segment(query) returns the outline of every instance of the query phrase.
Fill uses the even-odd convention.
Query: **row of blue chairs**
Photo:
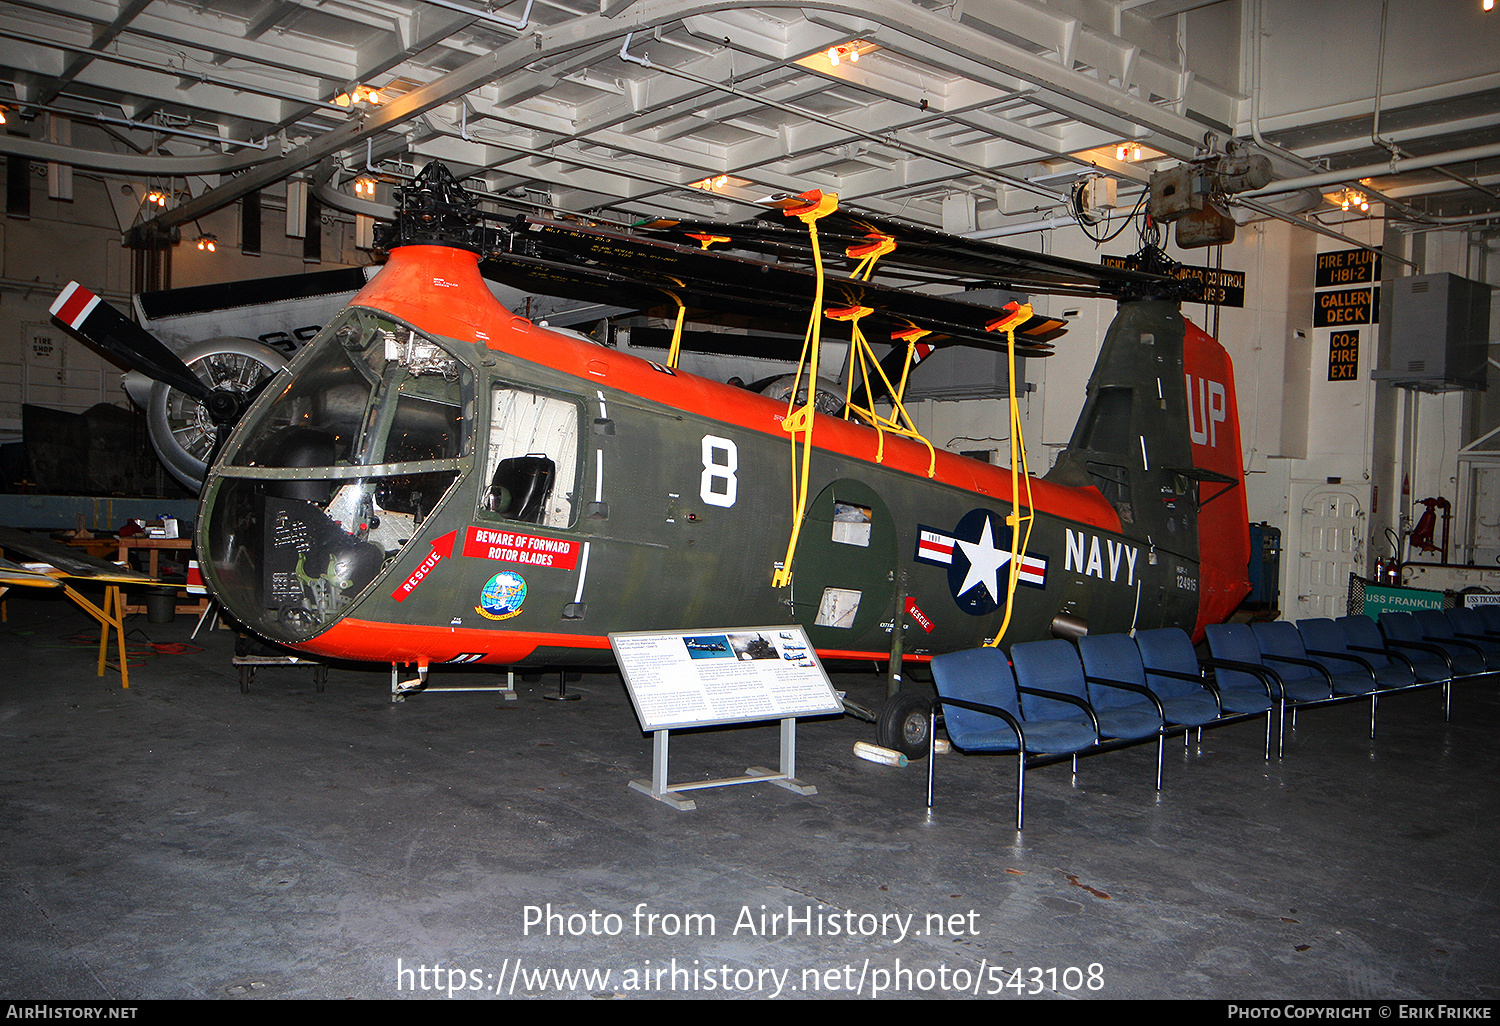
[[[1406,653],[1419,670],[1437,676],[1444,674],[1456,680],[1500,670],[1500,605],[1485,605],[1472,608],[1429,609],[1405,613],[1389,612],[1380,614],[1380,624],[1388,643]]]
[[[1027,758],[1042,761],[1071,756],[1076,773],[1078,754],[1153,740],[1157,743],[1156,787],[1160,788],[1165,737],[1170,733],[1261,715],[1266,716],[1268,757],[1273,699],[1269,688],[1257,681],[1247,686],[1237,680],[1226,687],[1204,674],[1189,636],[1179,628],[1166,628],[1127,635],[1091,635],[1079,639],[1077,648],[1063,639],[1017,643],[1008,656],[998,648],[972,649],[934,657],[931,666],[939,697],[933,705],[933,719],[941,712],[950,740],[964,752],[1014,752],[1017,757],[1017,829],[1023,825]],[[933,805],[933,758],[928,759],[928,806]]]
[[[1500,623],[1492,630],[1469,617],[1434,614],[1384,613],[1380,624],[1364,616],[1244,625],[1231,624],[1208,627],[1209,657],[1199,658],[1187,633],[1177,628],[1081,637],[1076,645],[1060,640],[1017,643],[1007,654],[993,647],[936,656],[931,665],[939,696],[933,707],[933,720],[941,712],[951,741],[965,752],[1014,753],[1017,757],[1017,829],[1023,825],[1026,766],[1071,757],[1075,773],[1079,754],[1156,740],[1156,786],[1160,790],[1165,736],[1262,716],[1266,718],[1266,759],[1270,759],[1272,713],[1278,722],[1277,752],[1284,753],[1286,712],[1304,708],[1369,698],[1373,738],[1380,695],[1417,688],[1442,687],[1448,715],[1452,682],[1500,669]],[[928,759],[928,806],[933,806],[933,759]]]

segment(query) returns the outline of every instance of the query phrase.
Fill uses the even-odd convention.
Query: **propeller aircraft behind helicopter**
[[[207,584],[234,619],[268,639],[317,656],[404,664],[481,663],[517,667],[611,664],[610,632],[798,622],[822,659],[890,660],[895,647],[906,660],[992,642],[1179,625],[1195,632],[1227,616],[1247,591],[1248,535],[1232,368],[1223,347],[1180,315],[1171,279],[1016,251],[830,210],[815,193],[790,210],[814,230],[719,226],[713,251],[696,225],[667,225],[636,232],[524,217],[487,230],[464,191],[435,164],[402,192],[385,268],[278,373],[252,394],[199,396],[224,435],[204,483],[195,541]],[[906,375],[927,344],[1005,345],[1044,356],[1061,323],[903,289],[923,276],[1004,282],[1030,290],[1120,297],[1071,442],[1042,479],[934,449],[899,416]],[[814,309],[804,348],[808,371],[783,402],[538,325],[501,307],[480,277],[481,256],[500,264],[521,288],[639,306],[714,307],[753,322]],[[890,391],[897,412],[885,417],[847,393],[849,420],[813,409],[822,313],[899,341],[893,373],[850,359],[867,399]],[[74,284],[53,307],[72,332],[118,354],[147,352],[146,369],[183,389],[194,384],[166,349]],[[830,237],[884,250],[898,285],[823,272],[815,218]]]

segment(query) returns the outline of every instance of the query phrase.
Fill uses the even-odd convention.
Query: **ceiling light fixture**
[[[729,186],[743,187],[749,184],[746,180],[737,178],[728,173],[724,173],[716,176],[710,176],[698,181],[691,183],[690,187],[712,192],[718,190],[722,190]]]
[[[376,180],[367,176],[361,175],[354,180],[354,189],[357,195],[366,198],[374,198],[377,184]]]
[[[382,101],[381,93],[373,86],[358,85],[349,90],[338,94],[333,98],[333,103],[340,107],[345,108],[358,105],[379,105]]]
[[[0,125],[6,124],[6,118],[7,108],[0,104]]]
[[[199,236],[197,240],[197,247],[200,251],[215,252],[217,240],[216,235],[209,233],[204,233]]]
[[[1117,160],[1122,161],[1128,160],[1135,161],[1139,161],[1142,157],[1142,149],[1139,143],[1132,144],[1122,143],[1116,147],[1115,155]]]
[[[838,67],[845,60],[852,64],[859,62],[860,53],[855,42],[830,46],[824,55],[832,67]]]

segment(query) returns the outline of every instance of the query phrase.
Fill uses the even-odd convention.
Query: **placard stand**
[[[653,778],[631,780],[627,786],[684,812],[696,808],[696,802],[680,796],[685,791],[747,783],[772,783],[798,794],[815,795],[818,789],[796,778],[796,721],[799,717],[842,714],[843,706],[800,625],[765,627],[714,628],[685,631],[610,633],[610,642],[642,729],[653,734]],[[757,766],[748,767],[744,776],[677,784],[669,783],[669,734],[673,730],[773,721],[780,722],[780,770]]]
[[[681,811],[690,811],[696,808],[696,802],[676,796],[680,793],[693,790],[750,783],[772,783],[801,795],[817,795],[817,787],[795,778],[795,748],[796,718],[789,717],[780,720],[780,772],[757,766],[748,767],[744,776],[673,785],[668,785],[668,729],[659,729],[653,733],[653,776],[651,780],[638,779],[630,781],[628,786]]]

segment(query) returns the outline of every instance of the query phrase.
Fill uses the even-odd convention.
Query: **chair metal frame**
[[[1354,620],[1353,616],[1338,618],[1335,622],[1340,624],[1346,638],[1346,647],[1352,651],[1381,656],[1406,663],[1417,682],[1416,688],[1441,686],[1444,698],[1444,710],[1445,722],[1451,718],[1451,688],[1454,678],[1451,658],[1438,646],[1416,642],[1400,643],[1400,647],[1413,651],[1422,651],[1436,656],[1444,668],[1445,676],[1424,679],[1424,672],[1413,657],[1397,648],[1398,642],[1392,640],[1383,630],[1379,622],[1360,614],[1358,618],[1369,620],[1377,637],[1384,643],[1381,647],[1358,644],[1349,639],[1349,630],[1342,626],[1344,622]]]
[[[1028,765],[1028,746],[1025,727],[1024,709],[1019,697],[1029,692],[1041,697],[1053,698],[1081,708],[1093,726],[1095,742],[1071,752],[1055,753],[1032,752],[1030,762],[1033,767],[1048,764],[1071,757],[1073,774],[1077,773],[1078,753],[1098,748],[1099,724],[1093,709],[1075,696],[1022,687],[1012,674],[1018,697],[1018,706],[1024,714],[1019,718],[1003,708],[956,697],[944,697],[940,691],[931,708],[931,726],[928,739],[927,807],[932,809],[934,801],[934,764],[936,760],[936,725],[943,716],[943,705],[948,705],[994,717],[1007,724],[1017,737],[1016,830],[1023,830],[1024,816],[1025,776]]]
[[[1464,672],[1460,673],[1455,665],[1453,654],[1425,635],[1419,622],[1408,612],[1386,612],[1381,614],[1379,625],[1389,647],[1430,653],[1437,656],[1447,668],[1449,681],[1468,680],[1483,676],[1486,671],[1476,673]],[[1401,633],[1399,629],[1406,621],[1411,623],[1413,632],[1421,640],[1392,636]],[[1401,620],[1402,616],[1410,620]]]
[[[1335,695],[1331,675],[1328,671],[1310,660],[1302,660],[1319,671],[1327,680],[1328,696],[1324,697],[1300,700],[1288,697],[1285,683],[1280,674],[1263,662],[1252,663],[1215,656],[1210,664],[1217,668],[1235,670],[1258,678],[1266,685],[1278,709],[1277,748],[1277,759],[1284,758],[1286,727],[1286,712],[1289,704],[1293,712],[1293,729],[1295,729],[1295,716],[1298,709],[1337,704],[1365,697],[1364,695]],[[1209,637],[1225,628],[1248,625],[1221,624],[1208,626]],[[1250,636],[1259,651],[1259,642],[1251,631]],[[1211,649],[1214,643],[1210,640]]]
[[[1370,718],[1370,736],[1372,740],[1376,735],[1379,697],[1381,693],[1373,667],[1367,661],[1361,661],[1363,669],[1368,676],[1370,689],[1357,691],[1339,690],[1339,676],[1316,660],[1277,653],[1267,653],[1262,645],[1262,662],[1276,662],[1315,670],[1326,680],[1329,690],[1329,698],[1293,703],[1293,729],[1295,729],[1295,710],[1299,707],[1313,707],[1369,697],[1371,703]],[[1257,644],[1261,645],[1262,633],[1253,628],[1263,626],[1269,628],[1279,623],[1289,627],[1296,640],[1298,649],[1307,655],[1305,643],[1295,623],[1288,621],[1274,621],[1267,624],[1258,624],[1251,628]]]
[[[1031,693],[1039,697],[1079,699],[1090,705],[1100,736],[1100,750],[1128,747],[1143,743],[1154,735],[1157,743],[1156,789],[1161,790],[1166,718],[1160,702],[1148,689],[1123,682],[1100,682],[1106,686],[1113,686],[1125,691],[1137,692],[1147,697],[1156,711],[1157,725],[1153,735],[1125,735],[1107,732],[1105,724],[1110,707],[1103,709],[1106,715],[1102,717],[1100,708],[1092,702],[1088,689],[1089,679],[1077,649],[1072,645],[1060,639],[1018,643],[1011,648],[1011,660],[1015,671],[1018,688],[1022,694]],[[1044,653],[1050,651],[1067,652],[1071,658],[1068,669],[1076,668],[1076,680],[1080,685],[1081,695],[1042,689],[1024,684],[1017,658],[1018,649],[1027,654],[1033,652]]]
[[[1213,719],[1201,724],[1177,724],[1166,718],[1166,701],[1161,702],[1163,713],[1168,725],[1165,732],[1170,735],[1180,729],[1184,737],[1185,747],[1190,745],[1194,735],[1201,742],[1203,729],[1227,725],[1265,715],[1265,756],[1269,761],[1271,740],[1271,714],[1275,707],[1275,701],[1268,686],[1261,682],[1267,702],[1265,712],[1225,712],[1222,690],[1208,673],[1207,663],[1212,663],[1198,656],[1186,631],[1171,629],[1180,635],[1182,644],[1197,669],[1197,673],[1146,664],[1146,653],[1140,649],[1138,638],[1130,638],[1135,657],[1150,690],[1150,675],[1165,677],[1197,685],[1212,698],[1218,711]],[[1165,635],[1167,629],[1154,629],[1151,634]],[[1084,647],[1080,638],[1080,656]],[[1084,660],[1086,670],[1088,661]]]

